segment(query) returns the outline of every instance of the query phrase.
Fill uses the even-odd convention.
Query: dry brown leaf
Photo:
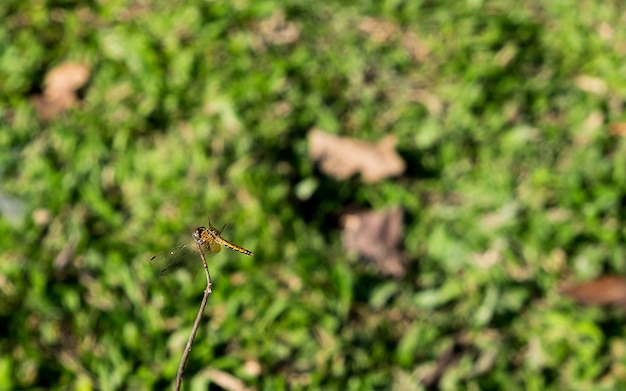
[[[599,110],[595,110],[588,115],[581,126],[577,130],[574,141],[577,145],[581,146],[585,146],[591,143],[597,138],[604,123],[605,117],[603,113]]]
[[[610,133],[615,136],[619,136],[623,137],[626,136],[626,123],[622,122],[621,123],[617,123],[611,124],[610,129]]]
[[[342,219],[343,225],[342,239],[345,249],[354,250],[362,256],[372,260],[383,274],[401,278],[406,274],[407,256],[400,248],[403,237],[403,230],[402,211],[399,207],[385,211],[375,212],[362,212],[344,215]]]
[[[614,29],[610,24],[606,22],[601,22],[597,27],[597,32],[600,37],[606,41],[610,41],[613,39],[614,35]]]
[[[55,258],[53,263],[54,267],[57,271],[61,271],[67,268],[67,267],[71,262],[74,257],[75,253],[76,247],[79,241],[79,234],[73,233],[67,242],[65,247],[59,252]]]
[[[366,17],[359,23],[358,27],[360,31],[368,35],[374,42],[378,44],[386,42],[392,38],[400,33],[400,29],[393,23],[379,19],[370,17]]]
[[[301,29],[298,23],[291,22],[287,22],[284,11],[277,11],[270,17],[260,22],[258,26],[258,31],[262,39],[267,43],[271,45],[284,45],[293,43],[299,39]]]
[[[209,379],[221,388],[225,390],[236,391],[247,391],[252,389],[247,387],[245,383],[240,379],[233,375],[229,373],[216,368],[211,368],[209,367],[201,372],[201,376]]]
[[[427,58],[429,54],[429,50],[423,43],[416,33],[409,31],[403,33],[402,40],[403,46],[413,59],[415,61],[423,61]]]
[[[577,87],[582,90],[586,92],[591,93],[595,95],[601,96],[605,95],[608,89],[607,83],[603,79],[587,75],[581,75],[576,77],[574,81]]]
[[[626,308],[626,279],[622,277],[606,275],[591,281],[580,283],[572,284],[561,289],[561,293],[585,305],[615,305]]]
[[[409,30],[402,29],[395,23],[376,18],[366,17],[358,25],[359,30],[376,44],[384,44],[390,41],[399,41],[400,44],[415,61],[421,61],[425,60],[429,53],[427,48],[416,33]]]
[[[320,167],[323,172],[340,180],[346,179],[360,171],[363,181],[371,183],[376,182],[388,177],[400,174],[405,170],[405,163],[395,150],[396,139],[392,136],[388,136],[374,144],[347,138],[335,136],[314,128],[310,130],[308,135],[309,147],[309,155],[312,159],[320,161]]]
[[[411,95],[411,99],[425,106],[431,116],[438,117],[443,111],[444,106],[442,100],[436,95],[426,90],[418,88],[413,88]]]
[[[76,91],[86,83],[90,75],[89,69],[83,65],[70,62],[66,62],[52,69],[46,76],[44,83],[45,87],[42,95],[33,96],[33,100],[38,116],[42,120],[50,120],[66,109],[73,105],[77,98]]]

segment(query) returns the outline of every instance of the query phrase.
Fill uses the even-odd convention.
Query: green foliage
[[[210,217],[215,225],[228,224],[222,236],[256,252],[252,259],[226,250],[209,260],[215,286],[185,372],[186,389],[207,389],[217,369],[259,389],[416,389],[448,350],[459,358],[442,372],[440,389],[618,389],[624,387],[624,315],[622,311],[578,308],[556,293],[563,279],[587,280],[606,272],[624,273],[624,200],[626,196],[626,140],[609,132],[610,125],[626,121],[621,111],[626,91],[622,19],[626,9],[621,3],[478,1],[458,2],[396,1],[344,3],[175,1],[171,2],[32,2],[4,1],[0,7],[0,156],[0,389],[163,389],[171,386],[205,286],[202,275],[183,272],[159,279],[147,263],[151,255],[176,245]],[[372,142],[392,133],[408,166],[404,175],[371,185],[357,178],[339,182],[320,172],[307,155],[306,131],[313,128]],[[338,216],[354,207],[380,209],[397,205],[405,208],[405,248],[411,262],[403,280],[391,280],[341,248]],[[91,74],[77,104],[49,121],[38,121],[31,97],[42,92],[46,73],[66,60],[87,65]]]

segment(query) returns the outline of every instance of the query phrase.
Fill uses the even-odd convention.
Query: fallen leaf
[[[401,278],[406,274],[407,256],[400,248],[403,237],[403,230],[402,211],[399,207],[390,210],[377,212],[363,212],[347,214],[342,217],[343,226],[342,239],[345,249],[354,250],[363,257],[373,260],[378,268],[383,274]]]
[[[431,116],[436,117],[442,113],[444,108],[443,103],[439,97],[434,94],[422,89],[416,87],[412,90],[411,97],[412,100],[421,104],[425,106]]]
[[[591,281],[580,283],[571,284],[565,287],[560,290],[561,294],[568,296],[580,303],[587,305],[594,305],[598,306],[611,305],[615,305],[626,308],[626,279],[621,276],[603,276]]]
[[[71,262],[74,257],[75,253],[76,247],[79,241],[79,234],[73,233],[68,240],[65,247],[59,252],[55,258],[53,263],[54,267],[57,271],[61,271],[67,268],[67,267]]]
[[[626,136],[626,123],[622,122],[620,123],[615,123],[610,125],[610,133],[613,135],[618,136],[622,136],[620,137]]]
[[[614,35],[614,30],[609,23],[605,22],[603,22],[598,25],[597,31],[599,36],[606,41],[609,41],[613,39]]]
[[[364,181],[371,183],[377,182],[387,177],[401,174],[405,168],[405,163],[395,150],[396,139],[392,136],[388,136],[374,144],[343,137],[334,136],[317,129],[311,129],[308,134],[309,148],[309,156],[314,160],[319,160],[321,170],[327,174],[341,180],[348,178],[356,173],[360,172]]]
[[[411,31],[403,32],[402,40],[403,46],[410,55],[414,61],[423,61],[429,56],[429,51],[417,34]]]
[[[290,44],[296,42],[300,36],[301,28],[299,24],[286,21],[285,13],[281,11],[277,11],[268,18],[263,20],[257,25],[255,27],[258,33],[257,38],[261,38],[263,42],[256,44],[265,49],[265,44],[278,46]]]
[[[587,75],[580,75],[574,79],[576,86],[580,89],[586,92],[591,93],[595,95],[601,96],[605,95],[608,89],[607,84],[603,79]]]
[[[37,112],[38,116],[41,120],[50,120],[60,113],[73,105],[77,99],[76,91],[82,87],[88,80],[90,73],[89,69],[83,65],[70,62],[66,62],[59,65],[51,70],[45,77],[43,94],[34,96],[32,100]]]
[[[225,371],[215,368],[210,368],[210,367],[203,370],[200,374],[201,377],[209,379],[221,388],[225,390],[236,391],[245,391],[250,390],[242,380],[235,376]]]
[[[415,61],[421,61],[425,60],[429,53],[427,48],[415,32],[408,30],[401,29],[397,24],[381,19],[367,17],[360,21],[357,26],[359,31],[365,35],[374,43],[379,45],[388,43],[393,45],[395,40],[399,43]]]
[[[369,36],[374,42],[378,44],[386,42],[400,33],[400,29],[396,24],[379,19],[367,17],[358,24],[359,30]]]
[[[603,113],[599,110],[595,110],[589,114],[582,124],[578,129],[576,133],[574,141],[577,145],[584,146],[591,144],[599,135],[601,129],[604,123],[605,117]]]

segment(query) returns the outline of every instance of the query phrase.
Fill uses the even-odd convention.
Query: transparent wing
[[[150,260],[150,264],[154,269],[158,271],[159,275],[164,275],[169,274],[181,268],[194,269],[198,269],[202,267],[202,261],[196,243],[192,240],[163,253],[153,256]],[[207,258],[215,254],[205,248],[204,251],[205,257]]]

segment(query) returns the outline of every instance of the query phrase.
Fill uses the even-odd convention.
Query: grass
[[[222,236],[255,252],[253,259],[225,251],[209,260],[214,289],[184,375],[187,389],[216,388],[207,369],[223,371],[258,389],[421,389],[420,380],[449,352],[454,361],[442,368],[438,389],[616,389],[626,385],[623,310],[579,307],[557,293],[563,281],[585,281],[606,273],[624,274],[624,201],[626,194],[626,140],[608,130],[624,120],[625,7],[619,2],[564,1],[376,2],[311,4],[304,2],[101,2],[88,7],[77,2],[4,2],[0,9],[0,158],[0,249],[0,389],[163,389],[171,385],[204,288],[202,273],[156,278],[146,260],[185,239],[210,216],[216,226],[228,224]],[[312,128],[371,142],[393,133],[408,169],[402,176],[367,185],[357,178],[338,182],[319,171],[307,155],[306,134]],[[341,248],[339,217],[350,209],[385,209],[400,204],[405,211],[405,248],[411,261],[406,279],[391,280]],[[91,75],[78,104],[48,122],[38,120],[29,97],[42,92],[46,72],[66,60],[88,65]]]

